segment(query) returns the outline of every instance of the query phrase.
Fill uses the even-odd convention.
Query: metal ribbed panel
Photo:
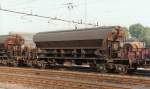
[[[34,37],[34,41],[37,42],[42,42],[57,41],[64,41],[79,40],[85,40],[100,39],[105,39],[107,35],[108,32],[110,32],[116,28],[112,26],[113,27],[103,27],[91,28],[85,29],[71,30],[63,31],[47,32],[43,32],[37,33]]]

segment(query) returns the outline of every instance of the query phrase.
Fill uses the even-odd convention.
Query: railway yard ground
[[[43,69],[24,68],[8,67],[0,67],[0,89],[150,89],[150,78],[149,76],[135,75],[126,75],[108,74],[103,74],[92,72],[83,72],[75,71],[61,70]]]

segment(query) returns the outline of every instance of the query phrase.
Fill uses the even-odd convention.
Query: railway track
[[[54,77],[51,73],[51,75],[49,75],[45,74],[49,71],[44,71],[45,70],[40,71],[32,69],[17,68],[1,67],[0,68],[0,82],[6,82],[18,84],[23,84],[23,85],[36,87],[40,89],[128,89],[130,88],[125,88],[114,86],[109,85],[105,84],[96,83],[92,81],[91,82],[83,80],[82,81],[77,79],[73,79],[65,77],[62,77],[59,75],[56,76],[58,77]],[[36,72],[42,72],[42,74],[36,74]],[[56,71],[54,72],[53,70],[53,74],[56,74],[56,72]],[[58,74],[61,72],[59,72],[57,73]],[[51,72],[47,73],[49,74]]]
[[[35,87],[35,86],[40,89],[127,89],[129,88],[124,88],[111,86],[107,85],[101,84],[90,83],[82,81],[68,80],[63,79],[53,78],[38,76],[29,76],[14,74],[0,74],[1,81],[4,81],[2,82],[9,80],[10,83],[17,83],[15,84],[19,83],[20,85],[20,83],[24,85],[27,85]]]
[[[51,89],[50,87],[54,87],[52,89],[55,87],[55,86],[59,87],[59,89],[63,88],[68,89],[131,89],[138,86],[143,86],[148,89],[150,88],[150,78],[146,77],[131,76],[121,75],[103,74],[91,73],[75,72],[65,71],[47,70],[32,69],[22,68],[16,68],[4,67],[0,67],[0,81],[7,81],[17,83],[26,84],[30,84],[36,86],[36,85],[40,86],[49,87],[49,88],[46,89]]]

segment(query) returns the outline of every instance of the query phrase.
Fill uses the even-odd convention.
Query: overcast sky
[[[47,16],[56,17],[71,20],[69,19],[78,21],[82,18],[84,22],[86,16],[86,22],[91,23],[95,23],[98,21],[100,25],[107,25],[105,26],[111,25],[115,25],[128,26],[134,23],[140,23],[146,26],[150,26],[150,0],[9,0],[0,0],[1,7],[7,9],[9,9],[22,12],[37,14]],[[58,21],[54,21],[52,20],[34,17],[22,15],[0,11],[0,34],[6,34],[9,32],[34,32],[45,31],[60,30],[74,28],[75,26],[80,27],[89,27],[89,26],[73,24],[66,23]],[[63,5],[69,2],[73,2],[74,4],[74,8],[70,11],[68,10],[66,5]],[[87,2],[87,5],[86,5],[85,4],[85,1]],[[85,6],[87,7],[85,12]]]

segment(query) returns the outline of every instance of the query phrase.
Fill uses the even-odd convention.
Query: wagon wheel
[[[33,61],[29,60],[27,60],[27,66],[29,67],[33,67],[34,65],[33,66]]]
[[[116,72],[117,72],[121,74],[127,74],[128,70],[128,67],[125,65],[117,64],[119,65],[115,65]]]
[[[45,69],[47,65],[45,61],[41,60],[43,61],[39,61],[38,63],[38,67],[42,69]]]
[[[103,73],[109,72],[108,71],[105,64],[98,64],[96,65],[97,67],[97,71]]]
[[[42,69],[46,69],[47,68],[47,64],[45,63],[43,63],[41,67]]]
[[[13,66],[16,67],[18,66],[18,61],[13,61]]]

